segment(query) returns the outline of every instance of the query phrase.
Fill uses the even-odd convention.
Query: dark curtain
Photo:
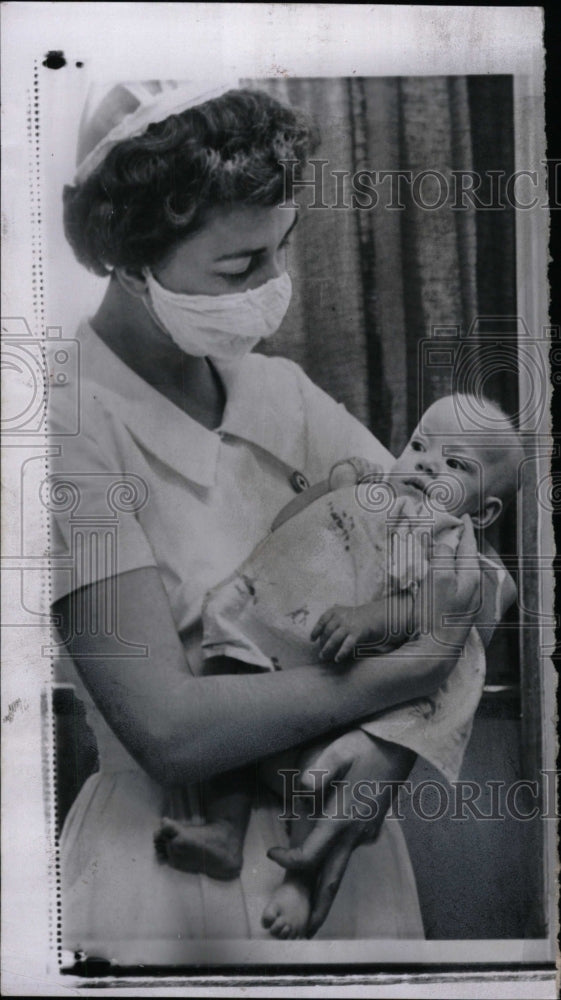
[[[423,411],[436,399],[454,389],[482,390],[515,417],[518,409],[514,209],[508,207],[499,181],[513,172],[514,154],[512,79],[507,76],[461,77],[292,79],[250,81],[283,101],[306,110],[321,130],[321,145],[314,157],[328,162],[315,168],[316,186],[297,189],[293,199],[304,208],[290,248],[289,267],[294,282],[294,298],[281,331],[261,350],[290,357],[301,364],[313,380],[363,421],[393,454],[399,454]],[[488,682],[507,683],[518,679],[518,646],[516,630],[505,629],[498,632],[488,662]],[[371,207],[351,207],[352,189],[349,178],[359,171],[377,171],[378,203]],[[508,513],[490,541],[504,554],[515,553],[515,512]],[[461,181],[456,171],[474,173],[475,206],[460,191]],[[417,186],[395,176],[407,171]],[[380,181],[380,171],[394,171],[394,177]],[[476,206],[495,203],[504,206],[489,211]]]
[[[305,212],[293,239],[291,267],[296,295],[282,329],[265,351],[286,354],[301,363],[316,382],[341,401],[395,453],[400,451],[423,409],[453,386],[451,366],[432,366],[425,352],[436,337],[453,341],[456,330],[478,342],[485,391],[514,415],[517,410],[516,374],[489,370],[484,361],[492,329],[482,341],[473,325],[478,316],[501,317],[499,336],[505,334],[505,318],[516,314],[514,211],[506,206],[496,211],[477,210],[464,198],[465,209],[458,209],[453,171],[473,171],[482,177],[476,196],[482,204],[492,199],[492,171],[512,172],[514,159],[511,77],[467,77],[379,78],[251,81],[283,100],[306,110],[320,126],[322,141],[315,157],[324,159],[322,196],[327,207]],[[427,172],[413,196],[410,183],[393,179],[378,183],[379,202],[374,208],[348,208],[350,183],[333,176],[336,171],[356,175],[359,170],[410,171],[413,178]],[[294,199],[309,207],[315,191],[303,188]],[[391,207],[398,200],[405,208]]]

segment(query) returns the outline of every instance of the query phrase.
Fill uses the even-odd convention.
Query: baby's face
[[[474,514],[481,510],[485,493],[491,492],[491,480],[492,470],[486,466],[485,454],[468,442],[458,423],[457,415],[453,399],[447,397],[438,401],[429,408],[390,473],[390,480],[398,495],[408,495],[418,498],[422,493],[430,500],[431,495],[438,509],[445,509],[458,517],[465,513]]]

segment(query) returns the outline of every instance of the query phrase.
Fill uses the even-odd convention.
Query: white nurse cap
[[[177,114],[215,98],[239,86],[238,80],[230,80],[213,84],[206,81],[179,82],[175,81],[153,81],[104,85],[94,85],[89,91],[80,124],[77,154],[76,184],[83,182],[104,159],[111,148],[123,140],[142,135],[149,125],[163,121],[172,114]]]

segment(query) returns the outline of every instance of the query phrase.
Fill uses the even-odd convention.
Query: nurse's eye
[[[262,253],[256,253],[250,257],[237,259],[225,269],[217,272],[218,276],[233,284],[244,282],[260,264],[262,259]],[[281,242],[278,247],[277,253],[285,251],[289,245],[291,233],[289,233]]]
[[[241,261],[236,261],[235,269],[233,265],[231,270],[224,270],[217,272],[219,276],[234,283],[237,281],[242,281],[250,275],[254,269],[256,262],[254,257],[245,258]]]

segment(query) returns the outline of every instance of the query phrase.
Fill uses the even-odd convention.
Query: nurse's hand
[[[427,575],[417,591],[415,615],[416,623],[420,635],[429,635],[436,642],[445,646],[456,642],[460,636],[465,639],[481,605],[481,568],[473,524],[470,516],[466,514],[462,516],[463,527],[455,553],[446,543],[440,542],[434,544],[430,553],[430,561]]]

